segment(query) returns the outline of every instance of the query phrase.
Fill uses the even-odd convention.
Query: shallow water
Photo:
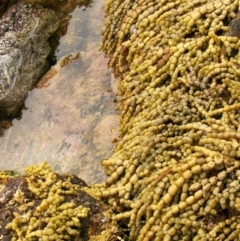
[[[119,120],[114,101],[116,97],[117,83],[107,68],[108,61],[99,50],[104,19],[104,0],[98,0],[93,3],[91,8],[84,10],[78,7],[72,14],[67,35],[61,38],[60,45],[56,54],[59,61],[65,55],[80,53],[80,57],[75,60],[69,61],[62,68],[58,62],[49,73],[52,78],[46,77],[43,78],[35,89],[29,92],[29,96],[25,102],[26,110],[22,110],[22,118],[19,120],[15,119],[11,128],[5,131],[4,135],[0,139],[0,169],[8,169],[22,171],[25,165],[38,163],[44,160],[48,161],[55,171],[72,173],[77,175],[89,183],[101,182],[105,180],[105,172],[101,166],[101,160],[110,157],[114,147],[111,141],[118,136],[118,124]]]

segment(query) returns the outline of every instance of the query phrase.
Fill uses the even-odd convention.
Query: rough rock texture
[[[61,41],[61,37],[65,36],[68,30],[69,24],[70,21],[72,17],[72,13],[77,7],[79,8],[86,9],[86,8],[91,6],[92,2],[92,0],[64,0],[66,1],[58,0],[50,0],[52,1],[46,0],[19,0],[21,1],[34,4],[38,4],[44,7],[44,8],[48,8],[54,10],[59,20],[59,27],[58,29],[50,39],[50,45],[52,49],[51,57],[54,59],[56,51]],[[82,15],[82,12],[79,17],[80,19]],[[79,26],[78,25],[79,29],[83,27]]]
[[[3,241],[14,240],[22,241],[29,240],[56,240],[103,241],[113,241],[118,240],[118,229],[110,220],[111,212],[110,208],[98,199],[99,191],[96,189],[87,187],[86,183],[76,176],[65,174],[61,175],[53,172],[45,162],[38,165],[27,167],[24,176],[19,176],[10,171],[0,171],[0,236]]]
[[[27,96],[27,93],[33,86],[39,78],[48,68],[48,63],[46,59],[50,52],[50,48],[47,41],[49,37],[58,27],[58,19],[53,10],[45,9],[40,6],[34,6],[30,4],[18,3],[9,8],[0,21],[0,113],[5,116],[14,116],[24,101]]]

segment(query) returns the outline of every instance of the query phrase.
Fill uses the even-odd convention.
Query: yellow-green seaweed
[[[108,0],[105,7],[106,18],[101,49],[110,57],[109,67],[113,68],[115,75],[119,77],[118,105],[121,115],[120,132],[121,138],[112,157],[102,162],[109,177],[101,194],[117,210],[113,220],[126,222],[129,228],[129,239],[140,241],[168,241],[172,240],[191,241],[240,240],[240,184],[240,132],[239,127],[240,115],[239,88],[240,72],[239,68],[240,60],[240,22],[239,18],[240,2],[233,0],[134,0]]]
[[[14,213],[14,218],[11,222],[7,224],[6,228],[13,230],[12,241],[27,241],[36,238],[43,241],[48,240],[71,240],[72,236],[79,234],[80,227],[81,223],[80,219],[88,216],[89,208],[78,206],[72,201],[68,202],[65,201],[65,194],[76,195],[77,186],[71,183],[70,178],[67,180],[57,180],[57,174],[53,172],[49,165],[45,161],[39,165],[37,165],[26,167],[26,172],[25,174],[28,185],[28,189],[39,198],[40,203],[33,209],[31,209],[23,215],[19,214],[18,212]],[[23,206],[18,209],[25,209],[32,204],[25,200]],[[16,199],[24,194],[20,190]]]
[[[114,222],[111,221],[111,208],[99,200],[100,193],[97,187],[88,187],[85,182],[73,175],[67,174],[56,174],[45,161],[40,164],[26,167],[24,175],[18,175],[12,176],[12,172],[1,172],[0,179],[0,238],[4,240],[19,241],[27,241],[40,240],[38,241],[75,240],[90,241],[99,240],[103,241],[118,240],[119,231]]]

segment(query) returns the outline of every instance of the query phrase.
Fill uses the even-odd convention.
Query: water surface
[[[110,157],[114,147],[111,141],[118,136],[118,117],[114,100],[116,98],[117,82],[112,76],[110,71],[107,68],[108,61],[99,50],[104,19],[104,0],[98,0],[93,3],[91,7],[83,11],[83,8],[78,8],[73,12],[68,29],[67,35],[61,38],[59,47],[56,53],[58,61],[65,55],[80,53],[80,57],[63,67],[57,64],[49,75],[53,78],[45,78],[39,83],[38,87],[31,91],[25,103],[26,109],[22,111],[22,118],[13,120],[13,126],[6,131],[0,141],[0,169],[12,169],[22,171],[24,166],[47,160],[56,172],[69,172],[77,175],[89,183],[100,182],[105,180],[105,173],[100,163],[102,159]]]

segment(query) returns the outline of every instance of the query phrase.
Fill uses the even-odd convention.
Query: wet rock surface
[[[4,116],[14,116],[22,105],[27,96],[28,91],[32,88],[37,81],[43,74],[48,69],[49,65],[46,59],[50,52],[48,41],[49,36],[54,33],[58,26],[58,19],[53,10],[47,9],[37,5],[22,3],[17,3],[8,9],[0,21],[0,113]]]

